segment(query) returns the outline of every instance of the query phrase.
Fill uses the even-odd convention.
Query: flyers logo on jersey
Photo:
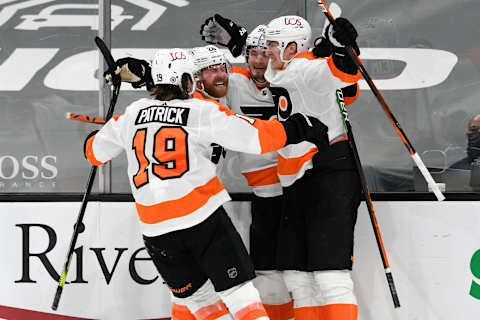
[[[188,108],[164,106],[151,106],[141,110],[138,114],[135,124],[136,125],[154,122],[173,124],[185,126],[187,125],[188,117],[190,109]]]
[[[174,61],[182,59],[186,59],[186,54],[185,56],[184,52],[169,52],[170,55],[172,59],[172,61]]]
[[[302,23],[300,19],[299,18],[291,17],[285,17],[284,20],[285,25],[295,25],[301,27],[302,27]]]

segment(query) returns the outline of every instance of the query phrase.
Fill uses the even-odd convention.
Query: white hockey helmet
[[[190,95],[194,92],[196,86],[192,85],[193,88],[191,92],[187,92],[187,88],[182,88],[182,77],[184,74],[188,74],[194,83],[194,65],[188,51],[180,48],[174,48],[172,49],[161,49],[156,52],[151,67],[151,73],[154,85],[163,84],[168,84],[178,86],[181,90],[186,92]]]
[[[196,81],[201,81],[201,71],[208,67],[220,64],[224,64],[228,74],[228,64],[226,59],[222,51],[215,46],[211,45],[206,46],[193,48],[190,52],[191,56],[194,66],[194,73]]]
[[[259,25],[251,31],[246,40],[245,49],[244,55],[245,55],[247,61],[248,61],[249,53],[250,53],[250,49],[267,49],[265,37],[265,31],[267,27],[266,25]]]
[[[266,41],[274,41],[278,42],[278,47],[280,50],[280,57],[283,63],[288,61],[283,60],[283,54],[285,49],[289,43],[293,42],[297,44],[297,51],[298,53],[306,51],[309,49],[311,38],[311,28],[309,23],[303,17],[291,15],[289,16],[284,16],[271,20],[266,28],[265,37]]]

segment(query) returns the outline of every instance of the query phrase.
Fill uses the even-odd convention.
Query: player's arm
[[[319,149],[328,146],[327,127],[317,119],[300,114],[291,115],[288,120],[281,122],[275,119],[267,121],[236,114],[219,104],[218,109],[211,111],[209,121],[210,133],[212,141],[221,145],[228,149],[236,151],[257,154],[262,154],[277,150],[289,144],[295,144],[305,140],[315,143]]]
[[[245,45],[248,34],[246,29],[227,18],[225,18],[218,14],[216,14],[212,17],[207,18],[200,28],[200,34],[202,35],[202,39],[208,43],[212,44],[216,44],[228,47],[228,48],[234,57],[238,57],[242,52]]]
[[[124,142],[122,136],[122,132],[125,132],[124,128],[126,115],[122,115],[120,116],[115,116],[110,119],[101,130],[96,130],[89,134],[85,140],[84,145],[84,154],[87,160],[93,165],[101,165],[109,161],[120,154],[123,149]]]
[[[354,26],[346,19],[341,17],[336,19],[334,23],[329,25],[326,29],[323,36],[315,40],[315,46],[312,51],[313,57],[325,61],[322,64],[313,62],[313,67],[306,70],[307,83],[314,83],[317,73],[317,82],[319,77],[323,80],[330,78],[334,80],[327,83],[323,81],[321,86],[319,83],[319,89],[330,90],[354,84],[362,77],[358,69],[347,53],[345,46],[351,46],[359,56],[360,50],[356,42],[358,34]],[[328,68],[323,67],[327,64]]]

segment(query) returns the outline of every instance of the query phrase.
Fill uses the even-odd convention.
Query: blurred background
[[[83,142],[88,133],[99,126],[65,119],[66,112],[99,116],[98,54],[93,40],[98,31],[99,0],[68,1],[40,0],[29,1],[7,0],[0,3],[0,193],[80,193],[84,191],[90,166],[83,156]],[[480,149],[480,139],[475,140],[476,134],[466,134],[470,120],[480,112],[480,51],[477,31],[480,24],[480,2],[473,0],[452,1],[442,0],[393,1],[381,0],[366,0],[358,1],[336,0],[344,16],[352,21],[359,33],[358,41],[365,65],[410,140],[438,182],[444,183],[447,192],[476,192],[480,183],[480,163],[475,152]],[[115,58],[130,56],[151,60],[156,49],[170,47],[191,47],[204,45],[199,34],[200,26],[207,17],[219,13],[246,27],[250,31],[257,25],[282,15],[295,14],[305,16],[313,28],[313,39],[321,34],[326,19],[314,1],[296,0],[201,0],[195,1],[173,0],[111,0],[111,43]],[[403,144],[363,79],[359,99],[348,108],[362,162],[366,172],[371,191],[376,193],[425,192],[427,188]],[[125,172],[126,160],[121,156],[111,162],[111,174],[102,175],[95,184],[93,192],[129,193],[130,189]],[[237,154],[228,151],[222,166],[221,179],[231,193],[249,192],[243,177],[239,174]],[[146,90],[133,90],[129,84],[123,84],[114,114],[121,114],[131,102],[147,95]],[[243,58],[232,60],[232,64],[242,64]]]

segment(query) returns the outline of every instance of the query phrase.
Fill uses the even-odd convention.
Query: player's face
[[[280,50],[278,47],[279,43],[276,41],[267,41],[267,48],[266,53],[267,57],[269,57],[271,61],[271,65],[272,69],[276,70],[281,69],[284,67],[284,63],[281,61],[280,56]]]
[[[219,65],[214,65],[204,69],[201,73],[201,77],[203,82],[204,89],[207,93],[213,97],[218,98],[224,97],[226,95],[228,87],[228,76],[226,68],[224,64],[217,64]]]
[[[248,64],[249,71],[251,75],[254,79],[262,82],[265,80],[264,76],[268,63],[269,58],[266,54],[266,50],[262,49],[255,49],[251,48],[249,53]]]

